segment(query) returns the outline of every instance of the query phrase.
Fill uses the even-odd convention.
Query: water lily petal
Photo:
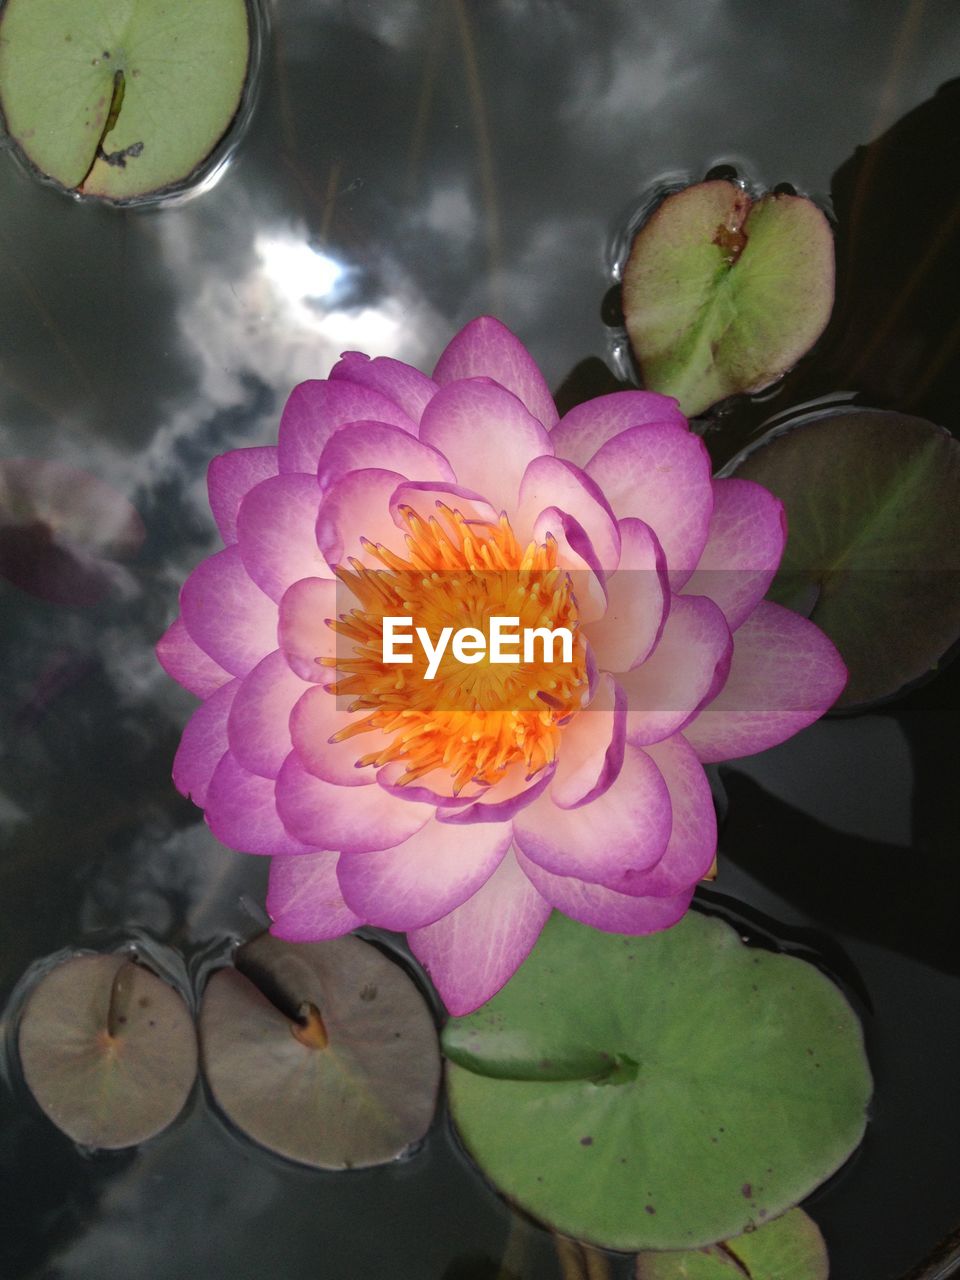
[[[329,378],[333,381],[345,380],[377,390],[398,405],[415,423],[419,423],[423,410],[439,389],[438,384],[414,367],[390,357],[377,357],[373,359],[361,352],[347,351],[330,371]]]
[[[623,764],[626,736],[626,696],[609,674],[599,676],[596,694],[588,707],[579,712],[563,731],[557,768],[550,788],[550,798],[560,809],[572,809],[591,803],[609,789],[618,776]]]
[[[316,526],[317,543],[331,566],[339,564],[349,557],[353,557],[365,564],[382,567],[381,563],[364,544],[382,545],[399,554],[405,553],[404,534],[392,517],[390,510],[390,498],[405,478],[396,472],[377,468],[368,468],[351,472],[332,485],[323,498]]]
[[[554,874],[573,876],[598,884],[618,881],[626,870],[646,871],[663,856],[671,831],[671,808],[667,785],[650,756],[627,743],[622,767],[615,781],[599,798],[581,808],[560,810],[547,793],[514,817],[516,846],[530,859]]]
[[[177,617],[157,643],[156,652],[159,662],[167,673],[183,687],[197,696],[206,698],[218,688],[232,679],[231,675],[208,655],[190,636],[181,618]]]
[[[619,675],[618,679],[626,692],[628,709],[627,738],[637,746],[663,740],[682,728],[704,704],[718,695],[729,670],[733,649],[733,640],[720,607],[704,597],[673,596],[660,640],[648,659],[632,670]]]
[[[282,651],[278,650],[266,656],[244,679],[231,708],[227,727],[230,749],[242,767],[263,777],[275,779],[291,747],[290,717],[292,709],[308,686],[291,668]]]
[[[672,816],[671,834],[662,859],[646,872],[627,872],[611,886],[620,893],[636,896],[672,898],[701,879],[711,867],[716,853],[717,837],[716,815],[710,783],[696,754],[681,734],[659,742],[643,749],[654,761],[665,780],[670,793]]]
[[[389,505],[393,521],[401,521],[400,509],[408,505],[425,520],[438,515],[438,506],[444,506],[460,514],[465,520],[486,523],[496,523],[500,514],[481,494],[460,485],[429,481],[407,481],[397,486],[391,497]]]
[[[665,624],[670,596],[665,557],[656,536],[644,522],[631,518],[619,522],[621,550],[618,570],[606,578],[605,586],[607,605],[603,616],[596,620],[584,617],[585,629],[599,669],[614,672],[624,672],[644,661],[658,642]]]
[[[335,579],[308,578],[294,583],[287,591],[280,602],[277,632],[277,642],[291,668],[304,680],[314,683],[328,683],[332,678],[330,668],[321,664],[321,659],[336,657],[337,635],[327,624],[327,620],[336,618],[338,585]]]
[[[547,507],[539,514],[533,528],[533,540],[539,544],[552,537],[557,544],[557,566],[573,575],[572,583],[581,625],[603,617],[607,609],[606,576],[596,552],[585,531],[574,517],[554,507]]]
[[[235,678],[219,688],[196,709],[185,727],[173,762],[173,781],[179,792],[200,807],[204,806],[209,785],[218,764],[228,749],[227,722],[230,710],[242,682]]]
[[[270,931],[276,936],[291,942],[309,942],[341,937],[365,922],[344,904],[336,873],[338,855],[331,851],[296,857],[276,857],[271,863],[266,908],[273,921]]]
[[[316,540],[316,524],[321,501],[321,491],[315,476],[301,473],[275,475],[255,486],[242,501],[237,519],[238,541],[246,570],[255,583],[275,601],[279,601],[288,587],[303,578],[332,576]]]
[[[429,821],[435,810],[429,805],[401,802],[379,787],[369,787],[360,795],[352,788],[326,782],[309,772],[294,751],[284,763],[276,783],[276,804],[284,825],[302,841],[317,847],[332,848],[345,853],[356,853],[393,847],[410,837]]]
[[[584,470],[597,483],[618,518],[636,517],[648,524],[656,535],[666,556],[671,582],[675,590],[689,578],[697,564],[706,543],[713,506],[710,456],[699,437],[678,425],[667,423],[631,428],[605,443],[589,461]]]
[[[524,808],[530,805],[545,791],[553,777],[554,765],[544,769],[533,779],[528,776],[524,765],[516,764],[506,768],[501,779],[486,792],[483,797],[462,808],[449,808],[438,811],[437,816],[439,822],[452,825],[467,825],[477,823],[496,823],[508,821]]]
[[[668,928],[677,923],[687,911],[694,892],[694,886],[690,885],[672,896],[642,897],[627,895],[599,885],[585,882],[574,877],[552,874],[520,853],[518,857],[521,868],[537,891],[549,904],[571,918],[601,930],[629,935],[644,935]]]
[[[362,718],[362,713],[350,714],[342,704],[346,701],[318,684],[303,694],[301,683],[301,696],[292,710],[289,727],[295,749],[302,763],[309,772],[327,782],[351,787],[373,784],[376,780],[373,769],[358,769],[356,762],[368,749],[363,738],[352,737],[340,742],[331,742],[329,738]]]
[[[321,454],[317,475],[321,488],[325,490],[350,471],[373,468],[388,469],[411,479],[453,481],[455,477],[452,469],[442,454],[397,427],[381,423],[364,421],[344,426],[333,435]]]
[[[285,405],[279,428],[278,459],[280,471],[315,473],[323,448],[337,429],[350,422],[370,420],[388,423],[412,434],[417,435],[416,423],[391,399],[373,388],[346,381],[309,380],[295,387]]]
[[[492,316],[482,316],[467,324],[450,342],[441,356],[434,371],[434,380],[442,386],[457,380],[478,377],[491,378],[517,396],[533,416],[548,429],[559,420],[552,395],[538,367],[523,345],[507,327]]]
[[[743,757],[780,743],[820,717],[832,705],[846,684],[847,670],[831,641],[813,623],[778,605],[763,601],[734,634],[734,650],[729,676],[721,693],[683,731],[702,761],[710,762]]]
[[[532,459],[554,452],[549,435],[542,425],[511,392],[484,378],[450,383],[442,389],[426,408],[420,426],[420,439],[440,451],[453,467],[458,483],[482,495],[499,511],[511,513],[515,510],[521,478]]]
[[[566,413],[552,430],[551,435],[557,455],[584,468],[593,455],[609,440],[629,429],[654,424],[669,423],[687,429],[687,422],[675,398],[645,391],[624,390],[601,396],[577,405]]]
[[[426,803],[444,808],[463,807],[478,796],[486,794],[488,788],[470,781],[455,794],[456,778],[444,769],[433,769],[418,777],[416,782],[399,783],[399,779],[407,772],[408,766],[404,761],[394,761],[377,770],[376,782],[392,795],[403,800]]]
[[[714,480],[714,508],[707,541],[695,572],[684,586],[684,593],[709,597],[723,609],[732,631],[746,619],[766,593],[780,563],[786,539],[786,518],[782,502],[762,486],[751,481],[733,478]]]
[[[495,872],[474,895],[442,919],[408,934],[409,946],[429,975],[451,1015],[458,1016],[471,1011],[490,998],[505,984],[530,952],[552,909],[522,872],[512,851],[503,859]]]
[[[512,832],[511,824],[476,824],[457,831],[432,821],[403,843],[390,849],[342,856],[338,865],[338,878],[347,905],[366,920],[382,928],[405,931],[423,927],[447,915],[480,889],[496,870],[511,844]]]
[[[616,568],[620,554],[620,537],[616,519],[607,500],[594,481],[573,464],[557,458],[540,457],[530,463],[522,476],[515,527],[518,539],[522,542],[531,536],[535,527],[541,529],[542,525],[537,518],[546,508],[557,509],[574,517],[591,542],[600,565],[609,572]]]
[[[262,658],[277,647],[277,606],[250,578],[244,566],[239,546],[235,544],[207,558],[189,576],[183,586],[180,599],[183,622],[192,640],[212,658],[234,676],[246,675]]]
[[[278,473],[278,451],[276,446],[260,446],[233,450],[213,458],[208,466],[207,479],[208,495],[213,516],[226,546],[237,541],[237,516],[242,499],[258,483]]]
[[[244,770],[229,750],[222,758],[213,775],[207,791],[205,806],[205,819],[216,838],[229,847],[252,854],[271,855],[288,855],[314,852],[319,846],[315,843],[303,842],[289,833],[279,817],[275,799],[275,782]]]

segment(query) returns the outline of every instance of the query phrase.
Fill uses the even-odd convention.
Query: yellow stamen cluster
[[[336,573],[359,604],[328,623],[338,634],[338,656],[326,661],[338,671],[332,692],[350,698],[348,708],[358,719],[335,736],[338,741],[377,730],[382,740],[357,762],[378,768],[392,762],[402,762],[401,786],[439,769],[452,778],[455,795],[472,783],[483,789],[495,784],[511,765],[522,762],[530,778],[554,760],[562,725],[580,708],[587,686],[584,639],[579,632],[578,610],[569,575],[557,565],[557,544],[553,538],[521,548],[505,515],[496,524],[472,521],[438,501],[437,514],[425,519],[408,506],[399,511],[405,528],[406,557],[365,541],[365,550],[384,567],[368,567],[352,556]],[[426,655],[414,644],[411,665],[388,665],[383,662],[383,617],[408,616],[427,630],[434,644],[443,627],[475,627],[487,634],[489,617],[518,617],[520,629],[566,627],[574,633],[573,662],[543,662],[491,664],[487,657],[475,665],[462,665],[447,647],[433,680],[425,681]]]

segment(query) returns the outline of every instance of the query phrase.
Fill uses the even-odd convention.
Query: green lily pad
[[[942,655],[960,637],[960,446],[948,433],[924,420],[890,412],[865,410],[832,413],[804,420],[774,435],[733,467],[737,475],[763,484],[785,502],[789,534],[785,554],[770,596],[809,615],[832,638],[850,670],[849,682],[837,705],[853,706],[888,696],[934,669]]]
[[[601,933],[554,913],[528,960],[500,993],[474,1014],[448,1022],[443,1038],[453,1119],[469,1152],[496,1185],[529,1212],[569,1236],[625,1251],[690,1248],[728,1239],[793,1206],[841,1165],[862,1138],[871,1082],[858,1021],[838,989],[812,966],[795,958],[746,947],[728,924],[691,912],[673,929],[641,939]]]
[[[180,995],[141,964],[119,955],[78,955],[59,964],[39,982],[26,1003],[20,1022],[18,1048],[25,1080],[40,1107],[55,1125],[80,1144],[98,1148],[121,1148],[140,1143],[166,1128],[182,1110],[197,1075],[197,1046],[192,1016]]]
[[[10,135],[39,170],[68,188],[114,199],[129,199],[169,187],[187,178],[213,150],[237,112],[247,72],[250,40],[246,0],[16,0],[7,0],[0,17],[0,100]]]
[[[437,1035],[429,1009],[409,977],[372,945],[350,936],[317,943],[287,943],[264,934],[238,951],[236,968],[220,969],[209,981],[202,1002],[199,1026],[205,1076],[222,1111],[258,1144],[302,1163],[333,1170],[382,1164],[398,1156],[426,1134],[434,1112],[441,1071]]]
[[[623,307],[627,331],[647,389],[676,397],[688,417],[735,393],[760,391],[790,369],[821,335],[831,314],[834,292],[834,251],[832,231],[823,213],[806,197],[770,193],[755,201],[740,187],[723,179],[696,184],[667,197],[637,233],[623,275]]]
[[[749,1233],[717,1245],[699,1250],[640,1254],[636,1261],[636,1280],[794,1280],[828,1280],[829,1266],[827,1251],[819,1228],[801,1209],[795,1209]]]

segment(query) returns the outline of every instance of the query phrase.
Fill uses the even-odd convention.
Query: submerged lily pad
[[[785,503],[789,533],[785,554],[770,596],[806,614],[832,638],[850,670],[849,682],[837,705],[852,706],[890,695],[931,670],[960,634],[960,445],[945,431],[924,420],[892,412],[866,410],[837,412],[802,420],[777,433],[733,467],[738,476],[762,483]]]
[[[66,187],[116,199],[127,199],[165,188],[186,179],[212,151],[236,114],[247,72],[250,40],[246,0],[60,0],[6,0],[0,22],[0,99],[9,133],[37,168]]]
[[[689,417],[732,394],[758,391],[785,373],[816,341],[828,322],[834,297],[834,252],[832,231],[823,213],[806,197],[770,193],[755,201],[739,186],[723,179],[696,184],[667,197],[637,233],[623,275],[623,307],[627,331],[647,389],[676,397]]]
[[[529,1212],[568,1235],[615,1249],[683,1249],[729,1239],[794,1205],[840,1166],[862,1138],[871,1082],[858,1021],[838,989],[814,967],[795,958],[746,947],[727,924],[692,912],[671,930],[642,939],[602,933],[554,914],[528,960],[500,993],[474,1014],[450,1021],[443,1035],[453,1119],[469,1152],[497,1186]]]
[[[134,557],[146,534],[141,518],[126,498],[100,479],[53,459],[0,459],[0,576],[26,592],[53,603],[68,605],[93,605],[115,589],[123,589],[131,579],[118,562]]]
[[[372,945],[351,937],[315,943],[287,943],[264,934],[238,951],[236,968],[223,968],[209,979],[199,1016],[204,1072],[218,1103],[227,1116],[257,1143],[301,1163],[332,1169],[370,1166],[394,1159],[424,1135],[432,1120],[441,1073],[436,1031],[427,1005],[407,975]]]
[[[801,1209],[795,1209],[752,1232],[700,1250],[640,1254],[636,1261],[636,1280],[739,1280],[828,1280],[829,1270],[828,1256],[822,1236],[816,1224]]]
[[[196,1037],[190,1012],[179,994],[141,964],[119,955],[81,955],[62,962],[41,980],[28,999],[21,1018],[18,1046],[25,1081],[41,1108],[57,1127],[80,1144],[98,1148],[120,1148],[140,1143],[166,1128],[179,1115],[194,1083],[197,1067]]]

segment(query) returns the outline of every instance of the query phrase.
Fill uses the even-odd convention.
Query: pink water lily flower
[[[298,941],[333,938],[366,923],[403,932],[453,1014],[471,1011],[503,986],[530,950],[552,908],[600,929],[638,935],[669,927],[682,916],[716,852],[716,817],[703,764],[746,755],[781,742],[823,714],[844,687],[846,671],[831,642],[808,620],[763,599],[783,552],[786,528],[780,502],[754,482],[712,478],[708,453],[671,398],[636,390],[605,395],[559,417],[544,379],[522,344],[497,320],[483,316],[455,335],[430,377],[397,360],[347,353],[325,378],[295,387],[283,411],[277,446],[236,450],[212,460],[209,499],[226,547],[201,563],[181,589],[181,614],[158,644],[159,659],[173,677],[204,700],[184,731],[173,769],[177,787],[202,807],[214,836],[235,849],[272,856],[268,908],[276,935]],[[364,638],[399,602],[461,626],[468,574],[483,575],[492,615],[514,615],[517,601],[504,597],[532,569],[540,574],[535,603],[544,622],[570,624],[577,650],[564,668],[518,667],[510,677],[528,702],[503,701],[505,668],[470,666],[472,684],[443,666],[425,702],[411,668],[386,667]],[[351,613],[347,589],[361,601]]]

